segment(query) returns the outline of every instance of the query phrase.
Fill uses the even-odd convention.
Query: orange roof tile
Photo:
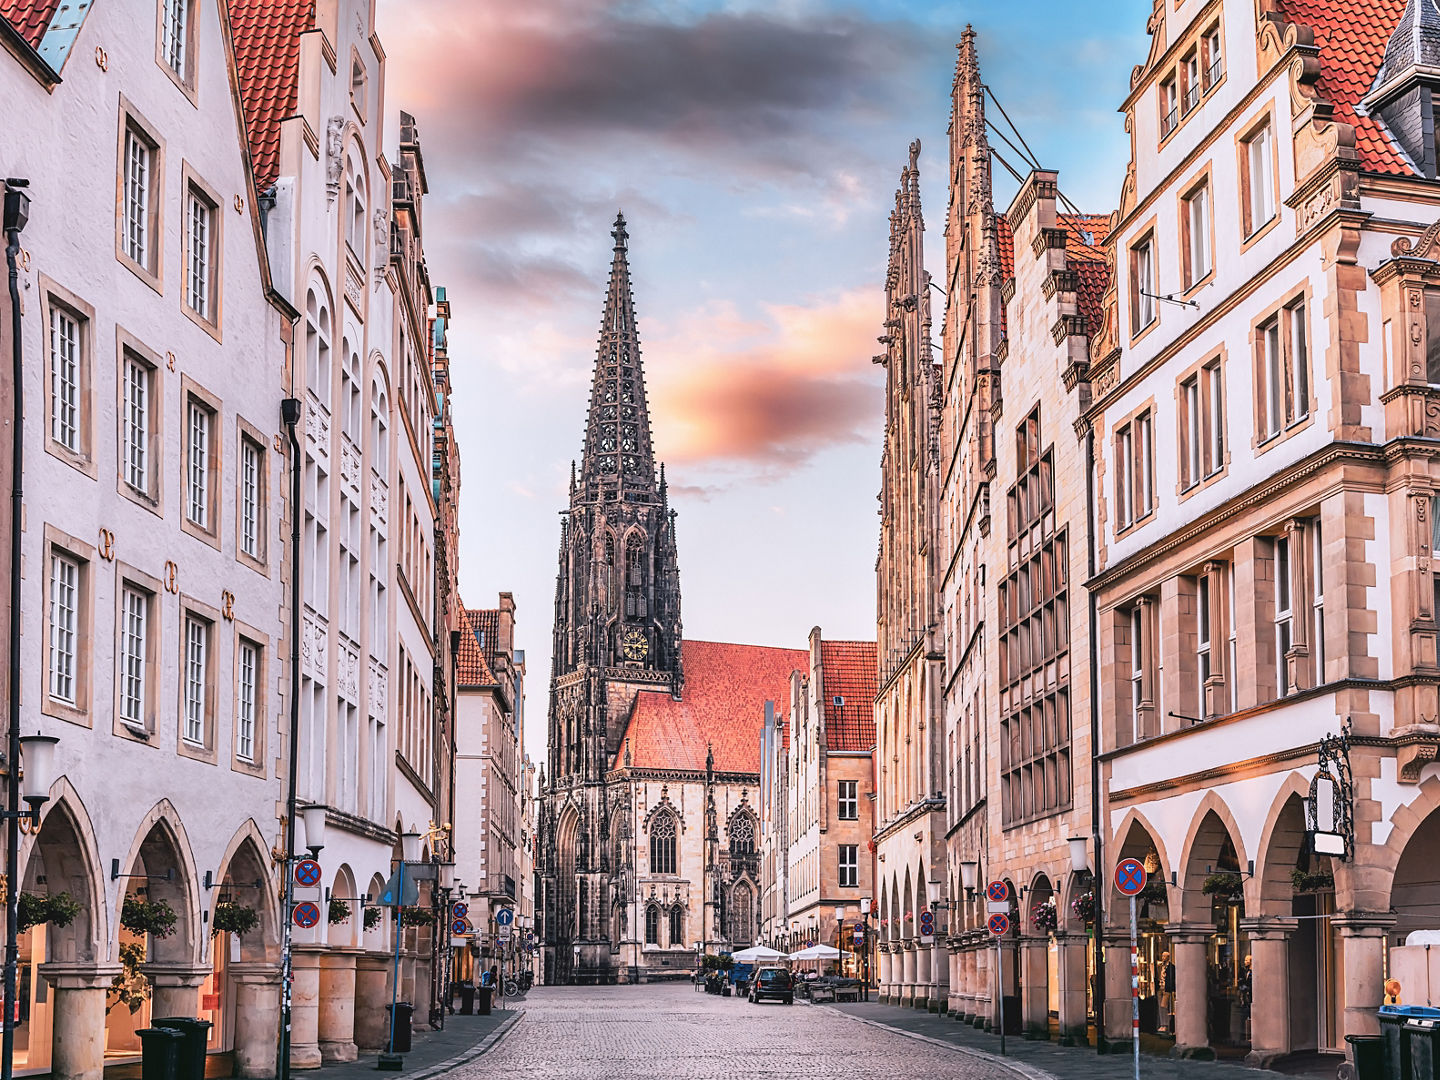
[[[1067,230],[1067,254],[1073,259],[1104,260],[1103,246],[1110,230],[1110,216],[1106,214],[1083,214],[1057,213],[1057,226]]]
[[[1012,231],[1007,217],[1002,214],[996,214],[996,221],[999,252],[1002,266],[1002,282],[1014,276],[1014,240]]]
[[[43,36],[62,0],[0,0],[0,14],[32,47],[37,49]]]
[[[869,751],[875,744],[874,704],[878,682],[876,642],[821,640],[821,668],[825,699],[821,704],[826,720],[827,748],[836,751]]]
[[[300,36],[314,26],[314,0],[228,0],[242,103],[257,190],[264,191],[278,178],[281,123],[295,113],[298,87]]]
[[[481,641],[485,635],[482,617],[488,612],[471,609],[462,609],[467,628],[460,634],[460,646],[456,661],[456,677],[458,685],[471,686],[487,686],[496,684],[497,680],[486,660],[486,651]]]
[[[1104,298],[1109,282],[1109,267],[1102,261],[1076,259],[1071,264],[1077,276],[1077,302],[1080,314],[1085,317],[1087,333],[1093,337],[1099,330],[1103,320]]]
[[[685,680],[682,698],[678,701],[666,691],[643,691],[637,695],[614,765],[622,768],[627,745],[633,768],[697,772],[705,770],[707,748],[712,748],[717,772],[760,773],[760,741],[766,701],[788,701],[790,673],[808,670],[809,651],[749,645],[686,640],[681,647]]]
[[[1280,12],[1286,21],[1312,28],[1322,67],[1315,87],[1320,96],[1334,104],[1334,119],[1355,126],[1357,150],[1363,167],[1372,172],[1409,175],[1414,172],[1376,119],[1358,114],[1355,107],[1370,90],[1384,57],[1386,46],[1404,11],[1406,0],[1279,0]]]

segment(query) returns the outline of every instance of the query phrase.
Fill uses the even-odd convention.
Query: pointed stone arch
[[[51,785],[49,801],[43,807],[40,830],[23,838],[20,858],[22,889],[37,892],[39,876],[44,873],[48,895],[66,891],[79,903],[81,911],[67,928],[51,928],[47,933],[47,961],[67,963],[93,963],[107,957],[110,931],[100,858],[94,830],[84,803],[67,778],[61,777]]]
[[[258,930],[240,938],[240,959],[247,961],[275,960],[279,942],[279,917],[275,888],[263,835],[254,819],[247,819],[231,838],[221,859],[217,883],[210,899],[210,920],[213,928],[215,906],[228,894],[237,901],[255,909],[260,918]]]
[[[1167,889],[1166,914],[1168,920],[1173,921],[1180,915],[1179,901],[1181,894],[1178,887],[1170,884],[1170,871],[1178,869],[1167,853],[1162,835],[1140,809],[1131,808],[1125,814],[1115,832],[1112,864],[1116,865],[1124,858],[1135,858],[1144,863],[1152,849],[1159,866],[1152,872],[1147,864],[1147,873],[1164,881]],[[1128,923],[1128,907],[1119,900],[1119,895],[1113,888],[1113,866],[1102,869],[1095,887],[1105,888],[1108,899],[1105,909],[1106,924],[1120,926]]]
[[[1237,862],[1243,873],[1248,861],[1243,844],[1243,835],[1228,806],[1214,791],[1208,791],[1193,813],[1179,865],[1181,892],[1179,910],[1183,921],[1189,923],[1209,923],[1212,917],[1210,900],[1202,890],[1203,881],[1207,875],[1206,866],[1215,866],[1226,835],[1234,850]],[[1250,892],[1254,882],[1247,882],[1246,893]]]
[[[1306,838],[1303,804],[1309,793],[1309,781],[1298,772],[1291,772],[1284,780],[1272,801],[1258,844],[1255,877],[1248,884],[1247,910],[1258,916],[1289,916],[1292,912],[1294,889],[1291,874],[1295,868]]]
[[[150,899],[164,899],[175,909],[177,916],[175,931],[169,937],[153,940],[151,948],[151,961],[167,964],[195,964],[202,960],[203,944],[199,916],[201,905],[192,847],[178,811],[168,799],[159,800],[140,822],[127,855],[121,864],[124,872],[116,884],[116,911],[128,893],[136,892],[142,879]],[[113,943],[118,957],[118,936]]]

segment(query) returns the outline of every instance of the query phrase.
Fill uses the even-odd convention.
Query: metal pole
[[[1132,1015],[1132,1038],[1134,1073],[1135,1080],[1139,1080],[1140,1072],[1140,1042],[1139,1005],[1138,986],[1139,982],[1138,959],[1138,940],[1136,896],[1132,894],[1129,899],[1130,920],[1131,958]]]
[[[995,935],[996,955],[996,966],[995,991],[998,1004],[998,1010],[1000,1033],[1000,1052],[1002,1056],[1006,1054],[1005,1035],[1004,1002],[1004,984],[1002,966],[1003,962],[1000,936]]]
[[[292,1008],[295,829],[297,811],[300,663],[300,526],[301,500],[300,449],[295,429],[300,418],[301,402],[293,397],[282,401],[282,420],[286,426],[291,454],[291,571],[289,768],[283,869],[285,875],[282,911],[281,1011],[275,1075],[278,1080],[289,1080]]]
[[[399,863],[398,884],[396,902],[395,933],[392,984],[392,1000],[390,1012],[389,1036],[387,1054],[394,1056],[394,1045],[396,1010],[398,999],[398,973],[403,925],[405,877],[405,863],[402,852],[402,857]]]
[[[11,319],[13,379],[12,434],[12,485],[10,534],[8,731],[6,789],[6,941],[4,965],[3,1035],[0,1039],[0,1077],[11,1080],[13,1068],[18,952],[18,887],[20,726],[20,668],[21,547],[24,413],[22,319],[18,283],[19,227],[8,228],[6,252]]]

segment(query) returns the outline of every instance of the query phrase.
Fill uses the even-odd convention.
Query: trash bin
[[[1405,1005],[1386,1005],[1379,1008],[1379,1017],[1385,1052],[1385,1080],[1436,1080],[1440,1075],[1435,1069],[1440,1061],[1440,1009],[1425,1006]]]
[[[177,1031],[182,1037],[177,1060],[177,1080],[204,1080],[209,1031],[213,1025],[210,1021],[194,1017],[168,1017],[152,1019],[152,1027]]]
[[[392,1013],[391,1017],[393,1037],[393,1044],[388,1047],[395,1053],[405,1053],[410,1051],[412,1046],[412,1034],[411,1025],[413,1013],[413,1005],[409,1002],[396,1002],[393,1006],[387,1005],[387,1012]]]
[[[459,985],[462,1015],[473,1015],[475,1011],[476,995],[476,987],[472,981],[463,981]]]
[[[1411,1063],[1411,1073],[1405,1080],[1440,1080],[1440,1071],[1436,1071],[1440,1063],[1440,1010],[1429,1009],[1433,1016],[1412,1016],[1404,1022],[1404,1037],[1408,1041]]]
[[[1351,1045],[1357,1080],[1387,1080],[1385,1064],[1386,1036],[1382,1035],[1346,1035],[1345,1039]]]
[[[477,1009],[478,1015],[491,1015],[492,1009],[492,1000],[495,988],[487,985],[483,985],[475,989],[478,996],[477,1001],[478,1007]]]
[[[185,1037],[181,1032],[168,1028],[146,1028],[135,1031],[141,1041],[142,1055],[142,1080],[178,1080],[178,1062],[182,1043]]]

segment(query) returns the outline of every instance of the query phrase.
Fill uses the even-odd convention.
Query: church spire
[[[612,233],[614,239],[613,256],[595,363],[579,486],[573,497],[586,501],[607,497],[645,502],[657,497],[653,448],[628,263],[628,235],[623,215],[618,213]]]

